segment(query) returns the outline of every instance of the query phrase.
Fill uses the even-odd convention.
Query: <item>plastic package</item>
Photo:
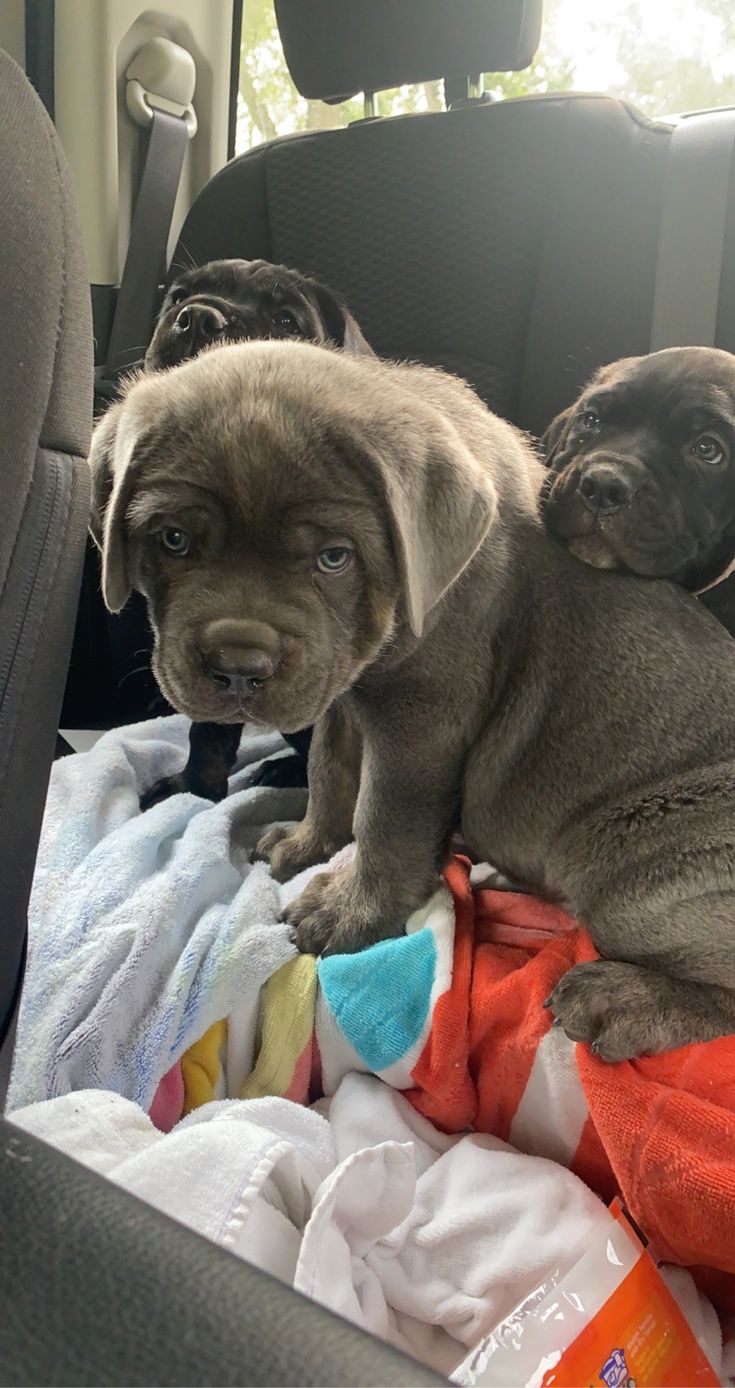
[[[471,1351],[451,1375],[464,1388],[626,1388],[692,1388],[720,1382],[677,1303],[617,1201],[611,1206],[609,1230],[586,1239],[488,1336]]]

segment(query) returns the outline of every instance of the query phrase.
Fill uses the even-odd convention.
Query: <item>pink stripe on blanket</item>
[[[291,1080],[283,1097],[298,1104],[305,1105],[309,1103],[313,1061],[314,1039],[312,1035],[296,1062]]]
[[[149,1116],[155,1127],[164,1133],[169,1133],[180,1119],[182,1115],[184,1102],[184,1085],[180,1060],[164,1075],[159,1084],[149,1111]]]

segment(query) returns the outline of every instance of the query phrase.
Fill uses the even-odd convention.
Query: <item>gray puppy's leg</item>
[[[273,877],[284,883],[306,868],[327,861],[352,839],[352,825],[360,778],[361,741],[358,729],[351,718],[338,704],[331,706],[316,723],[308,758],[309,798],[305,819],[291,829],[276,825],[262,837],[255,850],[254,860],[269,861]]]
[[[589,1042],[600,1057],[613,1062],[662,1051],[735,1033],[735,894],[728,892],[693,898],[673,905],[657,919],[652,918],[646,931],[647,943],[659,938],[662,945],[634,962],[607,959],[575,966],[560,981],[548,1001],[557,1022],[572,1040]]]
[[[365,748],[361,783],[355,819],[356,858],[351,866],[317,876],[285,913],[294,928],[297,946],[304,953],[351,953],[402,933],[409,915],[427,900],[438,883],[438,875],[457,813],[458,766],[443,766],[432,773],[417,756],[415,743],[400,753],[394,747],[392,756]],[[413,751],[412,761],[404,753]]]

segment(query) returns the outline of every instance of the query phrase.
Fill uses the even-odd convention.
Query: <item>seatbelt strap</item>
[[[714,346],[716,342],[718,308],[730,198],[735,197],[735,107],[682,118],[673,131],[669,150],[661,215],[650,346],[652,351],[671,346],[692,345]]]
[[[141,179],[131,222],[129,243],[104,365],[97,373],[97,395],[108,396],[115,394],[118,377],[141,359],[149,341],[158,305],[159,289],[167,270],[167,250],[177,194],[188,140],[196,134],[197,122],[192,103],[196,79],[195,62],[187,50],[160,35],[148,41],[135,56],[126,71],[126,103],[131,118],[149,131]]]
[[[142,356],[148,344],[156,312],[159,289],[166,272],[166,255],[174,208],[189,135],[185,118],[160,110],[154,110],[145,161],[132,221],[128,248],[109,341],[105,374],[110,377],[129,367]]]

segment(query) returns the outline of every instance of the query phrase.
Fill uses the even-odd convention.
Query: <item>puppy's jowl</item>
[[[178,274],[168,288],[145,360],[145,371],[162,370],[194,358],[206,349],[229,342],[274,339],[328,343],[356,355],[374,355],[354,317],[337,295],[326,285],[287,267],[260,260],[227,259],[210,262]],[[189,758],[183,770],[148,789],[140,803],[144,809],[177,792],[186,791],[218,801],[227,794],[228,774],[236,759],[242,725],[194,722],[191,729]],[[260,783],[306,784],[306,761],[311,729],[286,736],[298,755],[265,763]],[[239,666],[233,670],[220,669],[220,678],[248,681],[252,672]]]
[[[288,911],[302,950],[356,950],[401,931],[408,916],[432,891],[456,822],[477,855],[564,904],[589,926],[603,960],[570,971],[553,995],[552,1008],[570,1036],[592,1042],[611,1061],[735,1030],[735,668],[730,638],[690,595],[670,584],[616,575],[582,566],[546,534],[536,512],[542,469],[521,435],[491,415],[465,385],[437,371],[358,358],[310,345],[265,343],[226,347],[135,385],[96,432],[92,455],[107,604],[118,610],[132,585],[148,597],[156,638],[156,673],[167,696],[196,719],[238,722],[245,716],[291,732],[319,719],[310,767],[310,802],[303,825],[260,846],[282,875],[326,858],[355,829],[354,865],[317,877]],[[249,653],[252,687],[223,687],[216,674],[232,649]],[[361,755],[344,729],[359,726]]]

